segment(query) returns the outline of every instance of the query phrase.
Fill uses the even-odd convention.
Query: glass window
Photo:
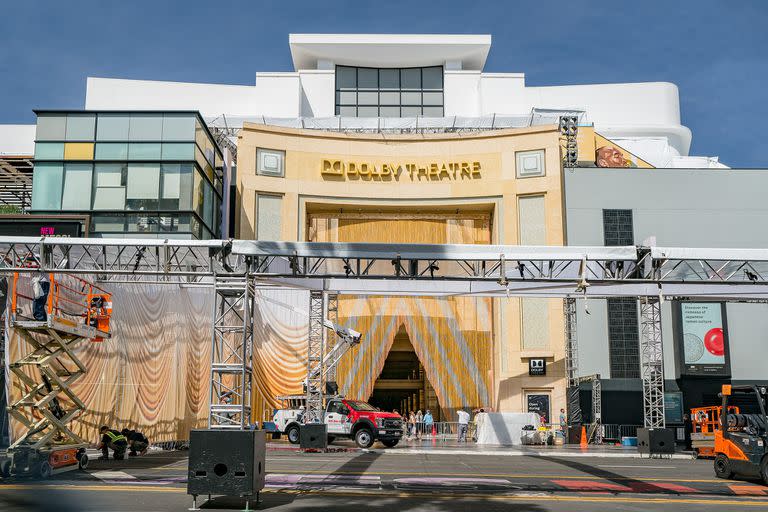
[[[400,107],[384,106],[379,108],[380,112],[380,117],[386,117],[391,118],[396,117],[400,117]]]
[[[91,205],[92,173],[92,164],[80,163],[67,163],[64,169],[64,184],[62,202],[62,210],[89,210]]]
[[[94,143],[83,143],[67,142],[64,146],[64,160],[92,160],[94,155]]]
[[[129,120],[130,118],[128,114],[113,114],[99,114],[97,120],[97,140],[114,141],[127,141],[129,137]]]
[[[256,236],[257,240],[264,240],[275,241],[281,239],[281,219],[282,197],[274,195],[257,194],[257,231]]]
[[[205,182],[205,178],[197,171],[193,173],[193,191],[192,206],[194,211],[201,217],[203,216],[203,185]]]
[[[416,117],[422,115],[422,107],[406,106],[402,106],[401,113],[402,117]]]
[[[157,141],[161,140],[162,134],[163,117],[159,114],[131,114],[130,118],[129,135],[129,140],[136,141]]]
[[[212,167],[205,157],[204,157],[202,152],[199,147],[195,149],[196,160],[198,164],[203,171],[209,178],[209,179],[213,180],[214,176]]]
[[[412,68],[408,69],[401,69],[401,89],[421,89],[421,68]]]
[[[390,89],[400,89],[400,69],[379,69],[379,88],[383,90]]]
[[[284,161],[285,155],[284,151],[257,148],[257,174],[281,177],[284,176]]]
[[[66,133],[66,140],[81,141],[90,141],[94,140],[95,126],[95,114],[67,114]]]
[[[189,143],[162,143],[162,160],[194,160],[195,150],[195,144],[191,142]]]
[[[195,136],[195,125],[196,117],[191,114],[164,114],[163,119],[162,141],[193,141]]]
[[[422,105],[422,94],[419,92],[402,92],[402,105]]]
[[[435,106],[443,106],[443,92],[423,92],[423,105],[428,106],[426,105]],[[412,94],[410,93],[403,93],[406,94]]]
[[[336,76],[337,88],[342,89],[353,89],[357,87],[356,68],[338,66],[336,69]]]
[[[341,105],[345,104],[349,104],[354,105],[357,101],[357,93],[353,91],[341,91],[337,93],[337,104]]]
[[[443,89],[443,67],[431,67],[429,68],[423,68],[422,75],[423,82],[421,87],[425,90],[432,89]]]
[[[128,160],[128,143],[96,143],[95,158],[97,160]]]
[[[91,232],[125,232],[125,215],[93,215],[91,219]]]
[[[37,116],[36,135],[36,140],[42,141],[51,140],[56,140],[61,141],[65,139],[66,125],[66,114],[41,114]]]
[[[360,117],[378,117],[378,107],[361,106],[356,110],[358,111],[357,116]]]
[[[159,230],[158,223],[159,225],[159,219],[154,215],[131,214],[126,216],[126,226],[128,232],[149,233],[153,233]]]
[[[160,184],[160,164],[129,164],[128,167],[126,185],[126,209],[131,210],[154,210],[158,208],[158,204]]]
[[[126,194],[125,184],[126,182],[127,168],[126,164],[95,164],[95,174],[93,182],[94,187],[93,210],[125,210]]]
[[[64,143],[39,142],[35,144],[35,160],[61,160],[64,156]]]
[[[207,181],[203,181],[203,191],[204,195],[203,200],[204,215],[203,220],[205,224],[209,227],[213,227],[213,207],[214,209],[213,196],[214,196],[212,187]]]
[[[163,164],[161,168],[161,188],[159,210],[188,210],[191,208],[192,196],[192,182],[193,164]]]
[[[380,92],[380,105],[398,105],[399,107],[400,101],[400,92]]]
[[[359,90],[366,89],[378,89],[378,70],[369,68],[358,68],[358,82],[357,86]]]
[[[60,210],[63,184],[63,165],[60,163],[36,163],[33,173],[33,182],[32,205],[32,210]]]
[[[161,143],[131,143],[129,146],[129,154],[128,156],[130,160],[159,160],[161,156]]]
[[[352,106],[340,106],[342,107],[337,107],[337,114],[343,117],[356,117],[357,113],[357,111],[356,107]]]
[[[378,92],[360,92],[357,94],[358,98],[358,105],[378,105]]]
[[[428,106],[424,106],[423,109],[423,115],[427,117],[443,117],[444,113],[443,112],[443,106],[438,107]]]

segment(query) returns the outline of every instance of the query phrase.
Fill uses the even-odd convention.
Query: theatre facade
[[[326,242],[348,242],[564,245],[560,131],[553,125],[465,134],[447,133],[400,135],[376,133],[340,133],[285,128],[245,123],[238,139],[237,238],[245,239]],[[361,346],[347,354],[340,364],[337,377],[342,393],[390,409],[431,409],[440,419],[452,421],[455,409],[484,407],[503,411],[540,410],[550,417],[565,404],[562,301],[545,299],[433,298],[340,296],[338,321],[365,334]],[[299,392],[300,378],[293,379],[293,388],[284,386],[284,371],[266,375],[276,363],[283,368],[296,368],[297,378],[305,367],[301,354],[307,349],[303,331],[288,330],[263,336],[255,357],[273,358],[279,352],[283,361],[262,361],[261,391],[267,408],[272,397],[287,392]],[[544,375],[529,375],[529,360],[542,360],[545,368]],[[263,301],[263,309],[284,301],[301,303],[300,293],[293,299],[286,294],[282,299]]]

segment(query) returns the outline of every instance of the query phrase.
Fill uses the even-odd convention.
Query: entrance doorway
[[[397,409],[401,415],[405,415],[409,411],[423,411],[430,410],[435,421],[442,421],[443,415],[433,388],[427,377],[423,366],[419,360],[404,326],[400,326],[382,370],[374,385],[374,389],[369,401],[372,405],[386,411]]]

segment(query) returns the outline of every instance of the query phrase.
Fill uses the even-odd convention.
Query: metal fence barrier
[[[611,424],[602,424],[603,432],[603,440],[605,441],[620,442],[623,437],[637,437],[637,429],[643,427],[640,425],[633,425]]]

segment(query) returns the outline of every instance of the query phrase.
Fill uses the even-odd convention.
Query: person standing
[[[32,279],[33,299],[33,316],[36,321],[46,321],[47,319],[46,305],[50,288],[50,282],[47,274],[41,270],[39,270]]]
[[[423,418],[424,426],[424,430],[425,434],[430,435],[432,434],[434,420],[430,410],[426,410]]]
[[[469,413],[461,409],[457,411],[458,421],[458,442],[466,442],[466,439],[470,417]]]
[[[423,415],[421,410],[419,409],[416,414],[416,423],[417,437],[422,434],[423,434]]]
[[[564,408],[560,408],[559,423],[562,436],[564,440],[566,438],[567,428],[567,417],[566,412]]]
[[[413,411],[411,411],[410,410],[408,419],[409,429],[409,437],[417,437],[416,434],[416,426],[415,415]]]

